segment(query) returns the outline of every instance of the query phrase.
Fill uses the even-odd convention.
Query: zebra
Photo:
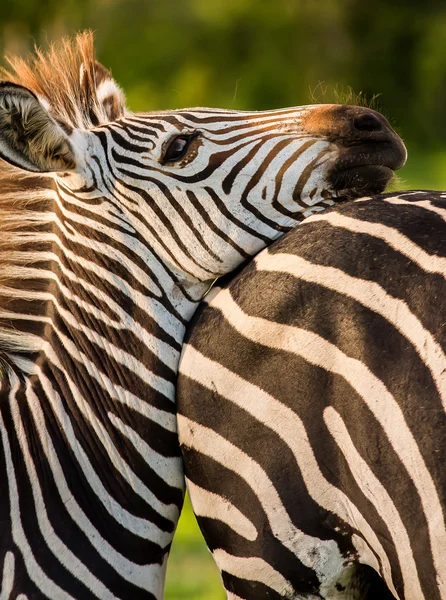
[[[446,192],[410,191],[368,197],[339,205],[313,216],[260,253],[239,272],[218,282],[194,317],[183,347],[177,390],[178,425],[188,489],[199,525],[219,567],[229,599],[360,599],[437,600],[446,599],[446,442],[446,329],[445,325],[446,269]]]
[[[407,159],[404,144],[381,115],[365,108],[332,105],[299,107],[260,112],[200,108],[135,114],[126,109],[123,93],[104,67],[95,61],[92,34],[86,32],[28,60],[14,59],[0,86],[0,228],[0,482],[0,599],[158,599],[163,597],[166,563],[184,497],[184,481],[176,422],[175,386],[185,327],[213,280],[228,272],[299,223],[306,215],[345,198],[382,190],[394,171]]]

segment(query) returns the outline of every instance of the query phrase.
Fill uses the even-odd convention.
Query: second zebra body
[[[446,353],[446,192],[408,192],[352,202],[312,217],[259,255],[225,287],[219,286],[206,297],[206,305],[195,318],[181,362],[178,395],[179,429],[192,504],[202,530],[218,564],[230,599],[358,599],[441,600],[446,599]]]

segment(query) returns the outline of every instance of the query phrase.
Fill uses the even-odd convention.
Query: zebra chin
[[[407,152],[402,140],[389,126],[381,139],[371,138],[358,145],[343,148],[340,144],[341,151],[340,155],[333,167],[329,177],[329,181],[336,192],[338,200],[345,199],[349,200],[382,193],[393,178],[394,172],[402,167],[406,163]]]
[[[382,193],[394,177],[394,172],[392,168],[384,165],[378,165],[371,164],[367,165],[362,165],[345,169],[341,171],[334,171],[331,181],[334,189],[337,193],[337,200],[350,200]]]

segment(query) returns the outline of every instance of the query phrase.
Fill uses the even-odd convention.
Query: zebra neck
[[[0,390],[0,426],[5,460],[12,456],[19,467],[8,469],[8,496],[0,507],[0,520],[6,523],[20,494],[20,509],[26,514],[45,511],[60,539],[69,536],[71,547],[87,548],[91,561],[86,563],[89,586],[100,580],[110,589],[118,588],[126,598],[161,598],[167,557],[183,501],[184,481],[176,428],[175,388],[179,358],[186,325],[208,285],[176,273],[153,252],[147,251],[145,260],[118,226],[113,236],[81,208],[68,214],[55,188],[36,186],[35,202],[27,212],[2,212],[3,224],[11,222],[7,244],[2,244],[0,255],[0,358],[4,367]],[[79,584],[85,574],[81,556],[75,562],[63,544],[53,545],[54,534],[44,541],[60,565],[71,565],[65,576]],[[27,532],[27,547],[14,540],[25,560],[31,548],[39,548],[41,533],[33,529]],[[36,497],[43,497],[45,509],[33,506]]]
[[[26,373],[31,374],[39,356],[48,353],[56,337],[71,356],[83,361],[103,356],[103,371],[109,371],[106,356],[120,357],[126,365],[130,359],[124,359],[124,354],[132,354],[133,370],[138,368],[136,357],[150,369],[161,360],[165,368],[175,372],[186,325],[209,286],[169,265],[135,235],[131,236],[118,219],[114,229],[109,226],[110,208],[101,209],[108,219],[107,226],[100,211],[85,211],[85,199],[77,203],[75,197],[67,204],[57,188],[52,189],[47,181],[48,189],[39,192],[37,209],[12,215],[16,221],[5,250],[0,253],[0,359]],[[103,197],[90,199],[92,206],[106,202]],[[28,192],[28,201],[35,201],[36,191]],[[5,221],[12,217],[5,211],[1,215]]]

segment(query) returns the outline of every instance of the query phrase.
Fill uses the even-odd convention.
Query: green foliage
[[[109,67],[126,91],[130,105],[135,111],[198,105],[256,109],[304,104],[310,101],[311,91],[338,85],[347,86],[367,97],[379,94],[379,104],[395,121],[406,137],[418,143],[441,146],[446,136],[444,105],[446,93],[446,5],[442,0],[423,3],[419,0],[375,0],[367,3],[360,0],[171,0],[64,0],[3,0],[0,4],[0,52],[9,51],[27,53],[35,41],[40,45],[86,27],[96,30],[98,57]]]
[[[393,185],[393,189],[423,189],[446,190],[446,147],[441,150],[433,151],[420,147],[414,147],[410,144],[408,147],[409,153],[408,163],[398,174],[397,180],[398,186]]]

